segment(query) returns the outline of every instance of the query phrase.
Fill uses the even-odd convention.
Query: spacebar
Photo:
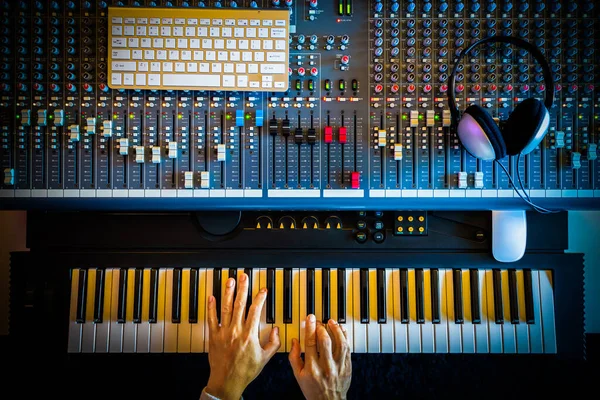
[[[199,87],[220,87],[220,75],[191,74],[162,74],[163,86],[176,86]]]

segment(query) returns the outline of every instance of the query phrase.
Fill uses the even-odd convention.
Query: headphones
[[[452,126],[465,149],[476,158],[486,161],[499,160],[508,155],[526,155],[538,146],[548,131],[550,118],[549,111],[554,102],[554,82],[548,63],[540,51],[527,41],[518,38],[505,36],[494,36],[477,41],[464,50],[454,61],[454,66],[449,80],[448,95],[448,101],[452,119]],[[470,105],[461,116],[455,100],[455,80],[459,62],[476,47],[490,42],[497,43],[508,43],[526,50],[533,56],[542,68],[545,87],[545,99],[543,103],[535,98],[528,98],[517,105],[503,125],[499,126],[485,109],[478,105]]]

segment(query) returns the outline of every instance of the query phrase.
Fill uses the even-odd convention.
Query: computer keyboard
[[[109,7],[109,86],[114,89],[235,90],[248,91],[284,91],[288,90],[289,39],[289,10],[221,9],[129,8]]]

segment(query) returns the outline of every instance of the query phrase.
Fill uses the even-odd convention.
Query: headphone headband
[[[545,96],[544,105],[549,111],[554,102],[555,92],[553,77],[547,61],[538,48],[526,41],[519,38],[507,36],[494,36],[482,39],[472,44],[463,51],[454,61],[454,66],[449,80],[448,91],[448,101],[454,128],[458,125],[460,118],[460,112],[456,104],[455,93],[455,80],[459,62],[476,47],[483,44],[492,42],[497,43],[508,43],[526,50],[535,58],[542,68],[545,86]]]

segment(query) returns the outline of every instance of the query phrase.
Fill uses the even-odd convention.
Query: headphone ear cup
[[[506,148],[502,134],[499,127],[488,112],[478,105],[471,105],[465,111],[458,125],[457,133],[462,145],[466,148],[467,151],[475,157],[487,161],[504,158],[506,154]]]
[[[527,154],[535,148],[543,138],[548,129],[549,123],[549,115],[548,111],[544,105],[539,99],[529,98],[519,104],[511,114],[502,129],[502,133],[507,149],[507,155]]]

